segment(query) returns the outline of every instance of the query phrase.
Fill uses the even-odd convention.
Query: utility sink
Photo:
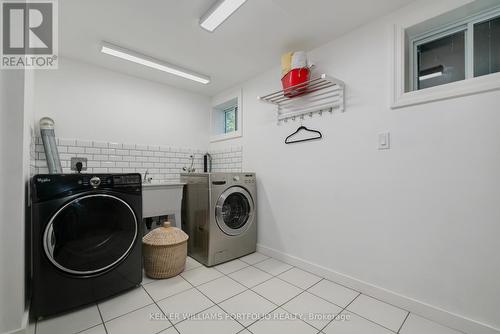
[[[181,228],[181,208],[183,192],[183,187],[185,183],[179,183],[143,184],[142,190],[143,204],[143,218],[162,216],[170,215],[174,215],[175,219],[175,226]]]

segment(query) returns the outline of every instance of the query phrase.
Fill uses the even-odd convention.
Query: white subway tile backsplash
[[[65,153],[59,153],[60,160],[70,160],[74,155],[75,154]]]
[[[107,167],[105,168],[115,167],[115,162],[111,161],[102,161],[101,163],[101,167]]]
[[[113,155],[109,155],[108,160],[111,161],[122,161],[123,159],[123,157],[121,156]]]
[[[93,147],[100,148],[108,148],[108,144],[107,142],[97,141],[93,141]]]
[[[116,150],[112,148],[108,148],[110,149],[101,149],[102,154],[109,154],[107,155],[111,154],[114,155],[116,152]]]
[[[93,159],[99,161],[104,161],[108,160],[108,155],[95,155],[94,154]]]
[[[158,151],[160,150],[159,146],[150,145],[149,147],[148,145],[148,150],[151,151]]]
[[[102,166],[100,164],[100,161],[93,161],[91,160],[87,162],[87,167],[89,168],[98,167]]]
[[[116,155],[122,156],[129,155],[129,150],[117,149],[116,151]]]
[[[102,151],[98,148],[88,147],[85,148],[85,153],[94,154],[100,154],[101,152]]]
[[[76,146],[81,147],[91,147],[92,145],[92,141],[84,140],[76,140]]]
[[[89,154],[82,154],[78,153],[80,154],[76,154],[76,157],[82,158],[86,158],[87,160],[91,160],[93,159],[93,155]],[[73,156],[75,156],[74,154]]]
[[[130,162],[130,167],[136,168],[140,168],[142,167],[142,163],[140,162]]]
[[[142,155],[141,151],[137,150],[130,150],[129,153],[130,155],[135,156],[142,156]]]
[[[65,139],[59,138],[58,141],[58,145],[65,146],[75,146],[76,144],[76,140],[74,139]]]
[[[171,150],[171,148],[170,147],[160,146],[160,151],[165,152],[170,152]]]
[[[69,146],[68,149],[68,153],[82,153],[83,155],[84,151],[84,148],[82,147],[73,146]]]
[[[203,156],[206,151],[202,150],[151,145],[111,143],[100,141],[94,141],[58,138],[57,140],[63,172],[72,173],[69,169],[71,157],[84,157],[88,158],[86,173],[144,173],[147,168],[155,183],[179,181],[180,175],[183,171],[183,167],[191,167],[191,155],[194,155],[194,162],[193,166],[197,172],[203,172]],[[242,149],[240,145],[222,150],[210,151],[212,158],[212,172],[240,172],[242,168]],[[41,137],[35,137],[31,148],[33,157],[32,168],[35,173],[48,173]]]
[[[47,164],[45,160],[36,160],[35,163],[35,167],[47,167]]]
[[[111,148],[116,149],[120,149],[122,148],[122,144],[118,143],[110,142],[109,144],[108,142],[108,147]]]

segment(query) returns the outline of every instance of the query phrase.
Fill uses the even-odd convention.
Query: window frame
[[[391,108],[394,109],[447,99],[500,89],[500,72],[492,73],[478,77],[474,77],[474,25],[496,18],[500,16],[500,6],[496,6],[466,17],[419,34],[407,38],[406,33],[407,29],[426,21],[426,19],[410,24],[395,24],[393,32],[393,62],[394,66],[392,76]],[[449,83],[420,90],[413,90],[416,85],[416,76],[417,60],[415,43],[423,44],[446,36],[465,29],[466,66],[465,70],[466,76],[464,80]],[[434,18],[430,15],[428,19]]]
[[[242,89],[237,89],[231,91],[220,94],[212,98],[212,103],[210,113],[210,142],[215,142],[233,139],[238,138],[243,136],[242,128],[242,121],[243,117],[242,108]],[[221,128],[217,127],[216,121],[219,117],[221,112],[224,112],[224,109],[221,110],[220,106],[236,99],[237,101],[236,106],[237,110],[236,115],[236,130],[228,133],[223,132],[221,131],[225,131],[226,125]],[[225,112],[223,116],[225,124]]]
[[[418,73],[418,47],[425,44],[447,37],[460,32],[464,32],[465,42],[464,49],[465,47],[465,80],[469,78],[469,63],[470,59],[469,52],[470,45],[468,44],[473,42],[469,37],[469,34],[467,30],[467,26],[463,25],[459,25],[452,28],[447,28],[427,36],[427,33],[424,37],[415,38],[410,41],[410,45],[412,46],[412,51],[409,56],[409,75],[411,79],[409,89],[410,91],[414,91],[418,90],[418,82],[419,78]]]
[[[236,105],[234,106],[223,110],[224,114],[224,133],[226,134],[234,132],[238,130],[237,124],[238,116],[238,106]],[[233,113],[234,111],[234,119],[235,117],[234,124],[234,130],[230,131],[228,131],[227,124],[227,118],[229,113]]]

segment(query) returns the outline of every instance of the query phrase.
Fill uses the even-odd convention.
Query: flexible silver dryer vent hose
[[[56,142],[54,127],[54,122],[51,118],[45,117],[40,119],[40,131],[45,153],[49,174],[62,174],[62,168]]]

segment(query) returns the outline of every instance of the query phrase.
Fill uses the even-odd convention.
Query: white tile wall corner
[[[70,161],[72,157],[84,157],[88,159],[88,168],[86,173],[143,173],[147,170],[155,183],[175,182],[179,180],[183,167],[190,167],[191,163],[190,155],[195,155],[194,166],[197,172],[203,172],[203,155],[207,152],[199,150],[186,148],[177,148],[162,146],[134,144],[59,138],[57,140],[60,158],[64,173],[73,173],[70,169]],[[242,150],[241,145],[224,150],[211,152],[213,172],[242,172]],[[48,170],[41,138],[37,136],[33,150],[35,173],[48,173]]]
[[[209,152],[212,157],[212,172],[241,172],[242,170],[243,151],[241,146],[235,146],[220,150],[213,150]]]

